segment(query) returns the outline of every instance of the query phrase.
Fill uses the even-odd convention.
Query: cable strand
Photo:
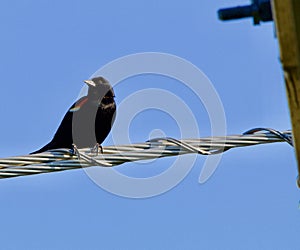
[[[143,143],[139,143],[124,145],[115,145],[103,147],[103,152],[98,153],[93,149],[89,148],[79,149],[59,149],[51,150],[41,153],[22,156],[17,156],[0,159],[0,178],[7,178],[28,175],[66,170],[94,166],[111,167],[128,162],[174,156],[185,154],[195,153],[208,156],[222,153],[230,149],[238,147],[252,146],[261,144],[281,142],[286,142],[293,146],[292,130],[280,131],[268,128],[255,128],[245,132],[240,135],[209,137],[194,139],[187,139],[179,140],[169,137],[152,139]]]

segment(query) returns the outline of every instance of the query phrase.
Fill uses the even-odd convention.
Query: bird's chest
[[[91,128],[91,126],[94,126],[96,121],[103,119],[103,111],[100,105],[95,104],[91,103],[93,104],[86,105],[82,107],[81,107],[79,111],[73,113],[73,122],[71,123],[77,127],[87,127]]]
[[[93,105],[85,105],[87,106],[83,107],[78,111],[73,113],[72,129],[73,137],[74,141],[76,145],[84,146],[92,146],[96,141],[95,135],[95,131],[101,128],[96,128],[96,122],[98,127],[99,125],[103,119],[102,115],[101,114],[102,112],[100,107]]]

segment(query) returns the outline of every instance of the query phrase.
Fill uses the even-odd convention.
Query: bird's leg
[[[96,155],[98,155],[100,150],[101,154],[103,154],[103,148],[101,144],[97,143],[96,144],[92,150],[92,151],[96,153]]]
[[[97,143],[96,146],[98,148],[98,152],[100,149],[101,154],[103,154],[103,148],[101,144]]]
[[[110,167],[112,166],[112,164],[101,159],[95,159],[92,157],[83,152],[81,154],[79,151],[76,145],[74,144],[72,144],[72,146],[71,153],[77,156],[78,158],[78,160],[83,160],[87,162],[89,165],[94,164],[99,166],[103,166]],[[97,151],[96,152],[98,156],[99,149],[102,154],[103,154],[103,149],[101,145],[97,143],[94,148],[90,149],[93,151]]]
[[[72,146],[71,153],[77,156],[79,160],[80,158],[80,153],[76,145],[73,143]]]

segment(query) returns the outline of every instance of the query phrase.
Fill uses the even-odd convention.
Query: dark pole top
[[[262,21],[264,22],[273,20],[270,0],[252,0],[252,4],[250,5],[227,8],[218,10],[218,13],[219,19],[224,21],[250,17],[253,17],[253,21],[255,25],[259,24],[261,20]]]

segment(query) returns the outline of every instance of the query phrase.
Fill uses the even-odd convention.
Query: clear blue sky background
[[[253,127],[270,127],[281,130],[290,129],[290,121],[277,44],[273,23],[266,23],[258,27],[253,26],[251,20],[222,23],[217,18],[216,12],[219,8],[249,3],[245,1],[156,1],[101,1],[13,0],[0,2],[1,53],[0,129],[1,157],[26,154],[40,147],[50,140],[66,110],[76,98],[83,85],[82,81],[111,60],[133,53],[151,51],[170,53],[187,59],[205,72],[212,81],[222,100],[226,114],[228,134],[237,134]],[[101,189],[90,180],[83,170],[78,170],[10,179],[0,181],[1,249],[298,249],[300,244],[299,191],[295,185],[297,172],[293,150],[287,143],[272,144],[231,150],[225,153],[217,170],[211,179],[203,185],[198,184],[198,178],[205,156],[199,156],[194,167],[187,177],[173,189],[159,196],[147,199],[129,199],[116,196]],[[152,129],[162,129],[166,135],[178,137],[178,131],[172,119],[166,115],[155,111],[150,111],[137,116],[130,129],[130,135],[133,142],[146,141]],[[182,86],[172,80],[157,76],[142,76],[127,80],[115,88],[118,103],[138,89],[161,87],[183,97]],[[161,159],[144,167],[128,164],[118,167],[119,171],[135,176],[149,176],[162,172],[172,159]],[[202,107],[191,98],[186,101],[195,114],[203,135],[209,135],[210,125]],[[112,144],[109,137],[104,144]]]

